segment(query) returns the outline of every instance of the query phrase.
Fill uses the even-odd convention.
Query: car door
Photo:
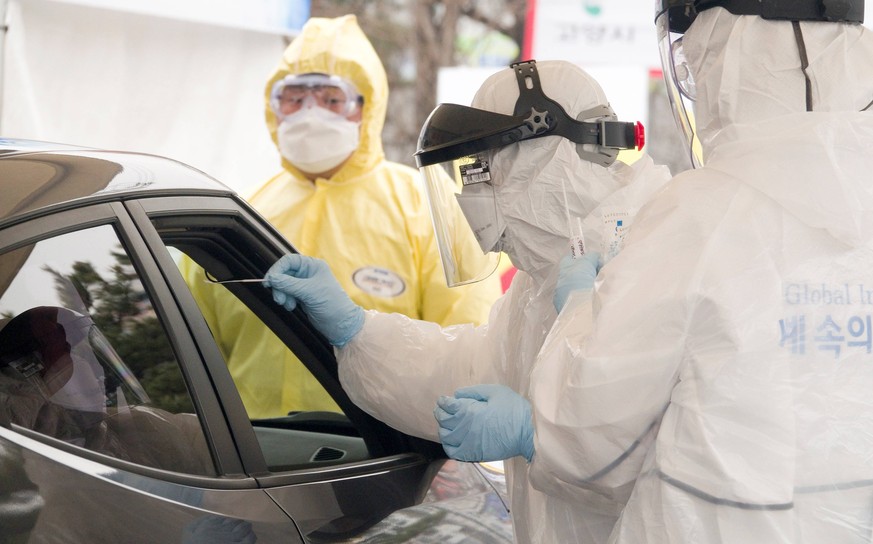
[[[330,542],[392,537],[397,541],[451,541],[451,536],[483,542],[511,542],[511,524],[504,503],[475,465],[446,461],[440,445],[403,435],[362,412],[350,400],[339,384],[333,349],[310,324],[300,309],[289,313],[272,301],[271,293],[258,282],[217,283],[227,280],[261,279],[270,265],[292,248],[272,227],[235,197],[193,196],[184,198],[154,198],[126,204],[175,297],[208,368],[246,473],[254,476],[262,488],[289,514],[307,541]],[[276,345],[288,354],[272,372],[280,372],[288,365],[300,365],[303,379],[317,383],[318,391],[307,385],[306,393],[318,397],[329,396],[331,403],[311,410],[304,401],[300,408],[266,417],[248,414],[253,409],[241,402],[242,379],[228,376],[227,361],[238,344],[225,337],[241,331],[259,341],[240,344],[255,352],[264,344]],[[254,363],[268,368],[279,355],[261,350]],[[207,306],[219,300],[218,311]]]
[[[0,316],[0,382],[0,445],[9,464],[3,464],[4,475],[14,468],[27,484],[29,507],[39,513],[16,527],[20,541],[53,542],[302,542],[295,524],[257,480],[241,437],[220,398],[223,374],[210,372],[210,359],[183,311],[142,235],[120,202],[106,202],[76,208],[69,206],[0,229]],[[60,316],[61,312],[86,325],[78,329],[64,324],[63,358],[72,376],[61,389],[38,379],[50,365],[50,353],[30,346],[41,346],[35,327],[19,326],[33,315]],[[85,382],[99,384],[103,392],[99,402],[87,401]],[[91,368],[90,380],[83,380],[81,368]]]

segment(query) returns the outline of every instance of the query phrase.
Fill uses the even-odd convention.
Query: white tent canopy
[[[294,29],[242,20],[237,24],[195,17],[193,11],[182,18],[171,18],[153,11],[122,11],[101,6],[55,0],[8,0],[8,31],[5,41],[0,137],[27,138],[105,148],[146,152],[167,156],[195,166],[243,193],[280,169],[279,158],[263,123],[263,88]],[[252,13],[257,1],[244,2]],[[213,5],[240,4],[226,0]],[[87,4],[110,4],[107,0]]]

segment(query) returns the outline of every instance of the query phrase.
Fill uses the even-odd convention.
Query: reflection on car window
[[[260,319],[225,286],[208,280],[203,268],[183,254],[178,257],[179,267],[217,342],[251,419],[276,418],[299,412],[323,411],[341,413],[340,409],[329,394],[296,356]]]
[[[152,467],[195,474],[215,474],[214,465],[178,363],[145,289],[111,226],[101,226],[55,237],[0,255],[5,265],[0,269],[0,419],[106,455]]]

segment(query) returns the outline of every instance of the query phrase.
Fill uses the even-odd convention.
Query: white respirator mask
[[[320,107],[307,107],[286,117],[279,124],[277,135],[279,150],[283,157],[300,170],[307,173],[318,174],[329,171],[338,166],[349,157],[358,148],[360,136],[360,123],[351,121],[340,115]]]

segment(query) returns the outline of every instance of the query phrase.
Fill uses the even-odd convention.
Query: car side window
[[[177,263],[219,347],[250,418],[255,419],[275,418],[302,412],[320,411],[342,413],[340,407],[299,359],[264,323],[259,317],[219,280],[184,254],[178,252]]]
[[[102,225],[45,239],[0,255],[0,281],[0,420],[89,450],[145,466],[189,474],[214,475],[215,469],[206,440],[174,351],[147,292],[112,226]]]
[[[326,371],[333,353],[323,346],[324,355],[312,346],[321,342],[304,323],[273,302],[268,290],[259,283],[267,268],[276,260],[275,249],[244,221],[233,215],[185,216],[181,214],[165,214],[152,220],[201,313],[222,356],[250,421],[268,469],[275,472],[310,468],[371,459],[371,452],[355,425],[338,403],[339,385],[335,376],[315,375]],[[227,280],[250,280],[245,283],[221,283]]]

